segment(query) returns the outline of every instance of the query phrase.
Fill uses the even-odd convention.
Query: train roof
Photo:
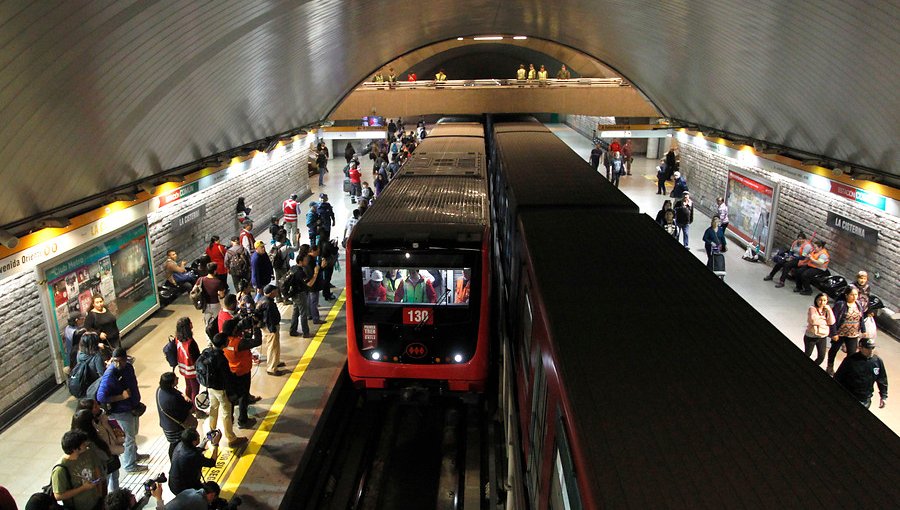
[[[413,233],[417,236],[438,239],[480,240],[484,229],[488,222],[489,213],[486,183],[483,179],[455,176],[424,176],[413,178],[395,178],[355,226],[353,236],[364,241],[380,239],[404,239]]]
[[[401,169],[398,177],[449,175],[470,176],[484,179],[486,174],[485,150],[483,137],[465,136],[443,136],[433,138],[429,136],[419,145]]]
[[[466,137],[474,137],[481,138],[483,146],[484,130],[484,125],[478,122],[468,122],[446,121],[435,125],[427,135],[423,143],[433,138],[443,137],[447,136]]]
[[[535,120],[530,121],[524,120],[526,121],[515,121],[499,123],[494,125],[494,130],[495,134],[500,133],[523,132],[544,132],[549,133],[550,131],[547,127]]]
[[[555,135],[541,125],[545,131],[496,132],[494,141],[510,201],[515,208],[554,205],[580,206],[638,212],[640,207],[597,172],[584,160]]]
[[[795,345],[646,215],[608,213],[601,218],[589,210],[567,209],[548,214],[539,210],[523,211],[520,216],[542,303],[535,304],[544,312],[553,339],[555,364],[574,416],[570,421],[590,466],[587,480],[601,507],[620,508],[747,508],[894,507],[900,499],[900,439],[808,359]],[[799,317],[797,334],[801,334],[805,317]]]

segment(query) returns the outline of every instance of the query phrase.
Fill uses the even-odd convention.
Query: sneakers
[[[248,398],[248,402],[252,404],[253,403],[259,402],[263,398],[260,396],[250,395]]]
[[[238,420],[237,424],[239,428],[244,429],[252,429],[256,424],[256,420],[257,419],[248,417],[247,420]]]
[[[785,286],[784,282],[777,282],[775,285],[776,288],[781,288]]]
[[[319,325],[326,324],[327,321],[323,320],[315,320],[314,319],[313,324]]]
[[[125,472],[130,473],[135,473],[148,471],[148,466],[139,464],[135,464],[134,466],[124,468]]]
[[[277,365],[277,367],[286,367],[286,363],[284,362],[279,362]]]
[[[313,338],[314,334],[313,336],[311,333],[305,333],[301,336],[304,338]]]
[[[238,448],[247,444],[249,441],[247,437],[237,437],[233,440],[228,442],[228,446],[231,448]]]
[[[278,377],[285,375],[288,372],[283,371],[279,369],[274,370],[276,371],[267,371],[267,374],[271,376]]]
[[[289,333],[289,336],[293,337],[297,337],[301,336],[301,333],[294,331],[293,331]]]
[[[764,281],[771,281],[773,280],[773,276],[772,275],[768,275],[763,278]]]
[[[150,456],[149,454],[144,454],[138,453],[136,457],[136,462],[147,460],[151,457]]]

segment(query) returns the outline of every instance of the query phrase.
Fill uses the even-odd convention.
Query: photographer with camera
[[[141,500],[137,500],[134,494],[128,489],[123,488],[112,492],[106,496],[105,503],[105,510],[139,510],[144,508],[148,502],[151,496],[155,499],[155,510],[164,510],[166,507],[163,502],[163,487],[162,485],[165,481],[165,475],[161,473],[155,480],[149,480],[144,483],[144,494]]]
[[[256,424],[256,420],[248,416],[248,408],[250,403],[260,400],[250,395],[252,360],[251,348],[258,347],[262,344],[262,334],[260,326],[260,316],[255,309],[251,310],[241,308],[236,318],[225,321],[222,332],[228,339],[228,345],[223,349],[235,382],[235,393],[238,397],[238,407],[239,411],[238,426],[243,429],[251,428]]]
[[[169,473],[169,487],[173,494],[179,494],[187,489],[198,489],[202,488],[201,473],[202,468],[214,467],[219,453],[219,443],[223,434],[218,430],[210,431],[202,441],[196,429],[187,428],[181,433],[181,440],[174,452]],[[205,457],[204,452],[208,443],[212,443],[211,457]]]

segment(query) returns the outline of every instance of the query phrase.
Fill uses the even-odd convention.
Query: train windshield
[[[362,271],[363,292],[366,304],[391,304],[395,305],[414,304],[427,304],[457,307],[468,307],[472,272],[470,267],[429,267],[425,268],[413,267],[373,267],[363,266]]]

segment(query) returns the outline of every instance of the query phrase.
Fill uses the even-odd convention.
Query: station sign
[[[831,193],[838,195],[847,199],[874,207],[881,210],[886,210],[886,197],[837,182],[832,181],[830,189]]]
[[[182,231],[193,224],[198,222],[205,217],[206,209],[206,204],[201,204],[201,205],[173,219],[170,223],[170,229],[174,232]]]
[[[859,223],[830,211],[827,214],[827,225],[831,227],[835,228],[844,233],[860,239],[871,244],[877,244],[879,231],[871,227]]]

